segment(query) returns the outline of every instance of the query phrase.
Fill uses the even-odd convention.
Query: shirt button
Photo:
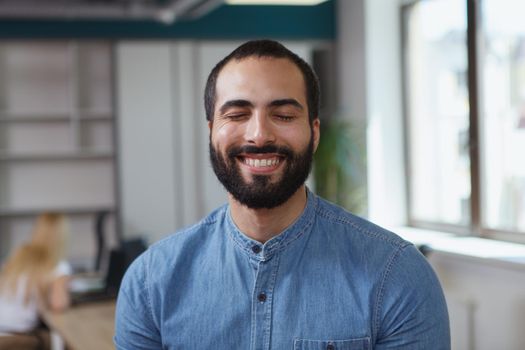
[[[326,348],[326,350],[335,350],[335,346],[332,344],[328,344]]]
[[[258,245],[253,245],[252,247],[252,251],[256,254],[260,253],[261,249],[262,248]]]
[[[261,302],[265,302],[267,298],[266,294],[263,292],[258,295],[258,300]]]

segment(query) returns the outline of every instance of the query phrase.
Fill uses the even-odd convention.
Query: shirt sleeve
[[[379,350],[401,349],[405,350],[418,349],[451,350],[448,313],[444,296],[439,281],[431,266],[412,244],[399,250],[391,259],[385,272],[379,294],[379,306],[377,312],[376,323],[377,337],[374,349]]]
[[[149,295],[149,289],[147,275],[147,253],[142,255],[133,262],[127,271],[124,277],[119,291],[116,308],[115,323],[115,331],[114,342],[117,349],[127,350],[134,349],[161,349],[162,345],[159,328],[154,321],[153,313]]]

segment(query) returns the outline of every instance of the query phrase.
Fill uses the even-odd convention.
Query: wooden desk
[[[41,316],[50,329],[60,335],[67,345],[68,349],[75,350],[91,350],[95,349],[100,350],[111,350],[115,349],[113,344],[114,326],[115,301],[82,304],[74,306],[62,313],[54,313],[47,311],[41,312]]]

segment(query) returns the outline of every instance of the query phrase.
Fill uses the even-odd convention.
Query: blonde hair
[[[12,294],[16,293],[21,278],[26,278],[26,285],[24,299],[26,304],[37,291],[39,297],[44,296],[51,277],[52,273],[63,256],[66,236],[65,219],[63,215],[55,213],[45,213],[38,216],[30,240],[14,251],[7,260],[0,273],[0,288]]]

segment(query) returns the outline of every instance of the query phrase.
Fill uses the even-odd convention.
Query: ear
[[[312,123],[312,127],[314,146],[314,154],[320,142],[320,122],[319,118],[315,118]]]
[[[212,120],[208,120],[207,125],[208,123],[209,132],[211,133],[213,125],[213,121]]]

